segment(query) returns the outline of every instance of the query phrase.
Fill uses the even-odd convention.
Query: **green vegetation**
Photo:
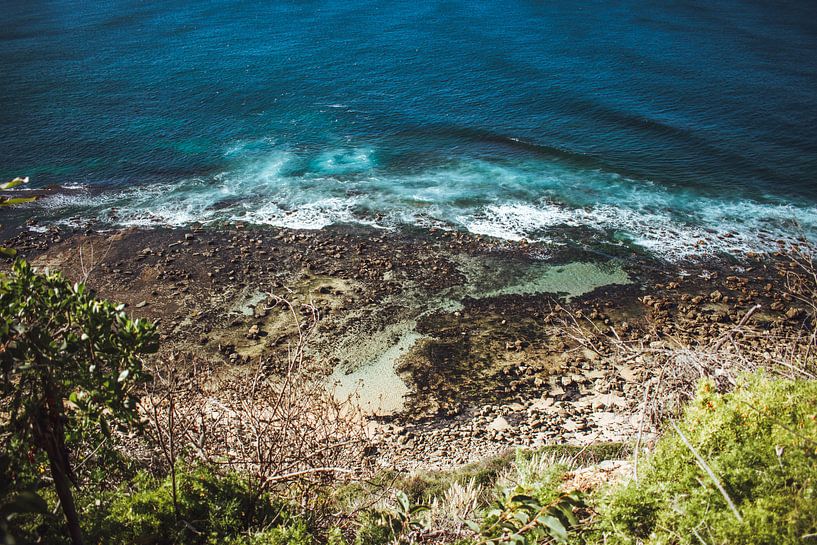
[[[16,261],[10,273],[0,278],[0,394],[4,417],[0,425],[0,436],[6,453],[25,453],[24,457],[8,460],[9,469],[18,482],[16,487],[38,487],[39,480],[29,478],[31,466],[37,467],[38,456],[45,455],[55,490],[66,518],[69,532],[75,544],[83,543],[80,524],[73,500],[72,487],[77,481],[71,460],[71,446],[79,444],[90,434],[110,435],[111,425],[132,423],[136,417],[137,401],[133,388],[142,378],[141,354],[156,350],[157,342],[154,326],[138,320],[131,321],[119,306],[94,298],[82,284],[70,284],[60,273],[36,274],[25,261]]]
[[[4,498],[0,504],[0,542],[8,545],[12,545],[16,542],[12,528],[17,518],[29,514],[48,515],[48,506],[45,500],[36,493],[29,491],[22,492],[12,493],[11,495],[3,494]],[[6,462],[9,458],[4,456],[2,460]]]
[[[394,487],[407,493],[412,502],[429,503],[433,498],[441,496],[455,483],[463,484],[472,481],[476,487],[491,488],[503,474],[511,469],[514,459],[514,453],[510,449],[507,453],[497,456],[489,457],[484,460],[466,465],[454,471],[442,472],[419,472],[406,476],[394,475]]]
[[[568,529],[579,524],[573,509],[584,506],[580,495],[576,492],[565,493],[546,503],[534,496],[525,494],[523,490],[508,491],[499,497],[485,514],[481,524],[472,523],[468,525],[481,536],[485,545],[494,545],[498,543],[507,543],[515,545],[531,545],[552,540],[557,543],[568,543]]]
[[[471,483],[476,487],[488,490],[494,489],[499,481],[507,480],[510,473],[517,472],[516,481],[520,480],[531,486],[541,487],[553,480],[557,481],[568,468],[591,465],[609,459],[617,459],[630,455],[630,448],[627,444],[613,442],[596,444],[585,447],[569,445],[549,445],[530,450],[509,450],[503,454],[486,458],[450,471],[420,471],[407,475],[383,472],[366,485],[355,483],[339,489],[338,497],[347,497],[370,493],[375,489],[388,485],[405,492],[412,502],[429,503],[436,497],[442,496],[453,485]]]
[[[0,207],[13,206],[32,202],[36,201],[38,197],[16,197],[0,196]],[[13,180],[0,184],[0,190],[10,190],[20,185],[28,183],[29,178],[16,177]],[[0,256],[12,259],[17,256],[17,251],[16,249],[3,246],[0,246]]]
[[[670,429],[658,444],[640,480],[612,490],[599,503],[600,520],[598,533],[606,536],[606,543],[647,543],[651,544],[688,543],[772,544],[817,542],[817,450],[817,381],[772,380],[760,374],[749,377],[732,392],[724,395],[715,393],[710,382],[703,383],[694,402],[689,406],[679,428],[723,486],[723,494],[679,434]],[[734,502],[736,513],[728,504]]]
[[[581,497],[565,487],[565,476],[570,470],[609,458],[630,455],[624,445],[600,445],[585,449],[549,447],[533,451],[517,451],[515,459],[503,457],[448,473],[430,473],[395,481],[397,485],[407,485],[413,498],[431,506],[431,520],[435,519],[436,499],[455,504],[457,499],[446,490],[466,483],[467,495],[479,500],[470,524],[472,544],[513,544],[517,543],[658,544],[728,543],[733,544],[802,544],[817,539],[817,381],[773,379],[760,373],[746,377],[732,393],[717,394],[711,383],[704,382],[677,427],[703,461],[703,465],[671,424],[640,471],[640,480],[614,484]],[[709,474],[711,470],[723,492]],[[483,477],[476,486],[474,476]]]
[[[95,543],[115,544],[148,543],[204,545],[229,543],[233,545],[263,545],[312,543],[305,521],[291,514],[284,503],[265,494],[258,502],[255,492],[241,476],[231,473],[220,475],[205,467],[177,468],[177,506],[173,505],[172,485],[170,477],[159,479],[142,472],[132,481],[104,494],[85,498],[84,513],[89,521],[88,537]]]

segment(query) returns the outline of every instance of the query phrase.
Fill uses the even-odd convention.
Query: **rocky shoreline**
[[[603,255],[582,247],[554,247],[498,240],[449,231],[386,231],[343,226],[307,232],[235,224],[218,229],[139,229],[107,231],[51,229],[19,232],[5,242],[37,266],[61,270],[71,279],[84,280],[103,297],[126,303],[134,315],[158,321],[164,350],[190,352],[218,367],[240,370],[261,359],[283,358],[297,329],[276,302],[284,299],[318,320],[307,353],[323,365],[328,381],[357,394],[369,416],[370,453],[376,465],[406,469],[439,469],[482,459],[513,447],[560,443],[584,445],[594,442],[650,441],[658,430],[644,415],[646,386],[658,382],[663,371],[649,359],[637,356],[625,361],[609,344],[592,340],[606,338],[658,350],[676,345],[703,346],[730,330],[757,304],[751,320],[760,327],[783,332],[796,329],[805,312],[786,292],[787,259],[781,254],[668,264],[633,255]],[[589,335],[586,344],[564,332],[569,319]]]

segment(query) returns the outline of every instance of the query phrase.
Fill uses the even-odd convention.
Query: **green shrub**
[[[481,524],[469,523],[470,527],[481,535],[482,539],[481,543],[488,545],[535,545],[541,543],[555,543],[564,544],[568,543],[568,530],[579,523],[573,511],[584,504],[578,492],[562,493],[551,501],[543,502],[532,495],[525,494],[523,490],[518,488],[507,491],[496,499],[495,503],[485,514]]]
[[[92,541],[109,544],[143,543],[182,543],[186,545],[230,543],[252,545],[263,545],[281,543],[313,543],[304,521],[290,515],[286,505],[265,495],[258,497],[239,476],[234,474],[220,475],[205,467],[182,468],[177,471],[178,497],[178,514],[173,507],[171,478],[158,479],[142,473],[131,483],[112,493],[105,494],[101,499],[92,497],[84,498],[86,520],[90,520]]]
[[[66,528],[74,544],[81,544],[83,540],[73,490],[78,481],[73,462],[82,441],[100,434],[110,436],[110,427],[131,425],[137,418],[138,386],[145,377],[140,356],[157,351],[158,336],[154,325],[138,319],[132,321],[123,310],[124,306],[98,299],[81,283],[71,283],[59,273],[38,273],[24,260],[16,260],[8,272],[0,272],[0,405],[3,415],[0,419],[0,446],[6,454],[17,457],[9,465],[16,488],[23,489],[32,483],[25,482],[32,471],[24,468],[26,462],[37,467],[46,457],[53,487],[66,520]]]
[[[677,433],[671,430],[659,442],[638,483],[631,482],[613,491],[599,508],[601,533],[607,533],[607,543],[663,543],[804,544],[803,536],[817,532],[817,381],[772,380],[758,374],[746,378],[731,394],[717,394],[710,383],[703,383],[694,402],[688,408],[679,428],[711,469],[736,507],[739,515],[733,512],[724,496]]]
[[[560,497],[562,493],[561,486],[566,472],[574,468],[569,465],[569,460],[559,457],[555,457],[553,453],[546,450],[540,451],[533,451],[518,449],[516,454],[514,482],[518,485],[515,492],[533,496],[539,503],[548,504]],[[498,496],[504,495],[508,490],[498,490]]]
[[[549,455],[552,459],[570,459],[575,466],[582,467],[593,465],[606,460],[621,459],[629,457],[632,453],[632,447],[626,443],[616,442],[600,442],[589,445],[581,446],[562,444],[545,445],[532,449],[517,449],[516,462],[526,461],[535,456]]]
[[[377,513],[370,511],[365,511],[358,518],[359,527],[354,541],[354,545],[384,545],[391,542],[393,535],[390,529],[384,522],[381,516]]]
[[[327,534],[327,545],[347,545],[346,541],[341,530],[337,527],[333,527]]]
[[[251,534],[247,536],[242,536],[223,542],[226,545],[312,545],[316,543],[309,531],[306,525],[303,521],[297,521],[286,525],[277,527],[273,529]]]

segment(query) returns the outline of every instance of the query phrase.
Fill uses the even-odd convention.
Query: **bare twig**
[[[717,477],[714,472],[686,437],[678,426],[674,421],[670,421],[671,425],[678,434],[683,442],[692,453],[696,459],[699,465],[708,475],[726,501],[738,521],[743,523],[743,518],[736,506]]]
[[[645,388],[644,395],[643,404],[639,420],[639,424],[636,444],[634,449],[633,472],[634,480],[638,482],[638,458],[641,445],[644,420],[646,414],[647,406],[651,384],[648,383],[647,387]]]
[[[320,316],[313,305],[295,306],[282,298],[271,296],[279,310],[288,314],[294,325],[291,342],[286,354],[278,360],[259,358],[253,370],[233,368],[240,378],[197,361],[194,356],[173,354],[159,361],[153,371],[154,381],[143,400],[142,409],[151,425],[152,436],[165,462],[173,468],[177,457],[195,456],[217,467],[243,472],[251,479],[256,501],[272,487],[284,483],[301,488],[298,497],[318,502],[323,495],[303,492],[317,486],[324,486],[334,480],[361,473],[362,452],[365,446],[365,422],[351,398],[336,398],[324,379],[326,371],[305,356],[305,347]],[[180,365],[196,368],[196,373],[179,373]],[[304,504],[304,509],[319,512],[312,505]]]

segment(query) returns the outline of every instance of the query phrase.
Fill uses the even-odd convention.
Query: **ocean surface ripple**
[[[110,225],[181,225],[236,221],[311,229],[339,223],[359,223],[385,228],[413,225],[460,229],[501,238],[568,243],[579,229],[605,244],[622,245],[669,259],[772,248],[780,240],[817,239],[817,6],[812,2],[761,3],[684,1],[670,4],[633,0],[622,2],[378,2],[359,0],[256,3],[236,0],[150,3],[116,0],[102,4],[57,1],[45,3],[10,0],[4,3],[5,29],[0,42],[0,177],[31,176],[31,187],[82,187],[33,204],[49,222],[94,218]]]

